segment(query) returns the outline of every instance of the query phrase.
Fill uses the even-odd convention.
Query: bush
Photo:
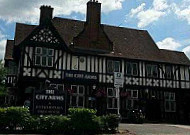
[[[6,110],[5,116],[6,118],[4,122],[7,126],[8,128],[12,130],[16,130],[17,127],[23,128],[26,123],[28,123],[28,122],[30,118],[30,114],[28,108],[18,107],[8,107]]]
[[[72,129],[75,133],[77,131],[78,134],[86,132],[91,133],[92,133],[98,130],[98,121],[96,121],[96,111],[92,109],[78,108],[70,108],[69,111],[69,116],[71,120]]]
[[[0,108],[0,130],[1,130],[5,129],[6,125],[5,120],[6,122],[6,115],[5,117],[6,111],[6,109],[2,108]]]
[[[101,116],[102,126],[103,130],[108,131],[109,131],[109,130],[113,132],[116,131],[117,127],[118,128],[120,120],[119,116],[115,114],[109,114],[105,116]]]

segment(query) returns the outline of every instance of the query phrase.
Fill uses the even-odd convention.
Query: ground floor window
[[[139,95],[138,90],[126,89],[125,88],[122,92],[121,103],[121,108],[124,109],[134,109],[138,108],[138,97]]]
[[[117,101],[118,103],[118,98],[117,89],[113,88],[107,88],[107,108],[110,109],[117,109],[118,108],[118,104]]]
[[[84,107],[85,98],[84,95],[85,91],[85,87],[82,85],[71,85],[71,88],[72,92],[70,96],[70,106],[75,107]]]
[[[173,92],[164,92],[165,104],[165,112],[175,112],[176,110],[176,106],[175,93]]]

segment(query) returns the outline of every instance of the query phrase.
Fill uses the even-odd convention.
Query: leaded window
[[[53,56],[54,50],[52,49],[47,48],[43,47],[36,47],[35,52],[35,65],[40,66],[45,66],[52,67],[53,65]]]
[[[154,77],[154,78],[158,77],[158,66],[157,65],[147,64],[146,67],[146,73],[147,77]]]
[[[164,92],[165,104],[165,111],[168,112],[175,112],[176,110],[176,106],[175,93],[173,92]]]
[[[116,72],[120,72],[120,61],[118,61],[108,60],[107,63],[107,72],[110,73]]]
[[[128,75],[137,76],[138,74],[138,64],[136,63],[127,62],[126,65],[126,74]]]
[[[84,107],[85,98],[84,95],[85,91],[85,87],[82,85],[71,85],[71,90],[72,92],[70,96],[70,106],[75,107]]]
[[[117,105],[118,100],[118,96],[117,92],[115,88],[107,88],[107,108],[110,109],[117,109],[118,107],[118,103]]]
[[[166,66],[165,73],[165,78],[170,79],[172,78],[172,67],[170,66]]]

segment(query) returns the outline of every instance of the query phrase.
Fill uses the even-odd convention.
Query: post
[[[118,108],[117,111],[118,115],[120,115],[120,97],[119,93],[120,95],[120,90],[118,86],[117,89],[116,87],[118,94],[117,92],[118,97],[117,100],[118,98],[117,107]]]

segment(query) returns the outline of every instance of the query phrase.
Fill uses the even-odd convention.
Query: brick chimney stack
[[[53,16],[53,8],[50,7],[52,6],[44,6],[44,5],[40,7],[41,12],[40,13],[40,25],[47,22],[51,20]]]

